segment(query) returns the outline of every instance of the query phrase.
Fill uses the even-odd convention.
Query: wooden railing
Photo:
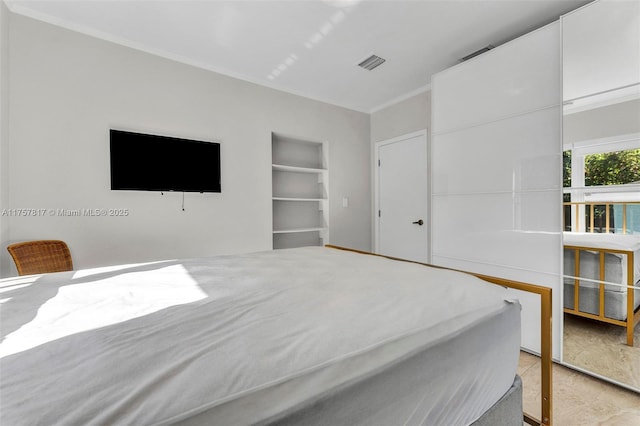
[[[640,201],[615,202],[589,201],[583,202],[564,202],[563,229],[567,231],[576,231],[581,229],[583,222],[584,224],[585,232],[615,233],[617,229],[621,229],[621,234],[627,234],[629,229],[628,224],[628,207],[636,205],[640,207]],[[613,223],[612,210],[614,206],[622,206],[622,223],[620,227],[617,226]],[[576,223],[572,223],[574,217]],[[569,222],[567,225],[567,215]]]

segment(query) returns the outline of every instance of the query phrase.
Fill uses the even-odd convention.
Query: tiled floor
[[[565,314],[564,319],[563,352],[564,361],[570,364],[629,385],[640,389],[640,324],[635,329],[635,342],[633,347],[626,346],[626,328]]]
[[[640,425],[640,395],[554,363],[553,370],[553,424],[557,426],[594,426],[598,425],[615,426],[629,426]],[[521,351],[518,374],[522,377],[524,386],[523,395],[524,412],[540,419],[540,361],[537,357]]]

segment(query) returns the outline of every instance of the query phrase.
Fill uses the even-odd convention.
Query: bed
[[[506,289],[465,274],[333,248],[310,247],[257,253],[120,266],[0,280],[2,336],[0,347],[0,421],[4,424],[78,424],[211,425],[270,424],[393,425],[397,424],[460,425],[522,425],[521,384],[516,374],[520,341],[520,305],[506,296]],[[550,425],[550,400],[542,414]],[[550,380],[543,399],[549,399]]]
[[[633,329],[640,320],[640,242],[640,236],[592,233],[564,232],[564,312],[626,327],[627,331],[627,344],[633,347]],[[633,287],[635,291],[627,291]]]

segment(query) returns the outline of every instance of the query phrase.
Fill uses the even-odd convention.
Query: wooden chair
[[[12,244],[7,247],[8,252],[10,253],[16,265],[17,269],[19,275],[39,274],[52,272],[69,271],[73,270],[72,258],[68,247],[66,243],[59,240],[39,240]]]

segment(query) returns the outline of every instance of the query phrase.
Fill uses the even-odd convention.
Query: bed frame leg
[[[553,394],[552,385],[552,291],[549,287],[540,293],[541,301],[541,375],[542,399],[541,403],[542,419],[542,425],[548,426],[552,426],[552,396]]]
[[[635,296],[634,264],[636,260],[633,252],[629,252],[627,255],[627,315],[626,323],[627,329],[627,345],[633,347],[634,343],[634,329],[636,323],[635,304],[634,300]]]

